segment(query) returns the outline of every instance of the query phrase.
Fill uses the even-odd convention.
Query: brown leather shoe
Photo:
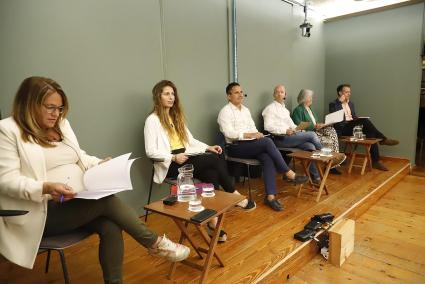
[[[383,145],[393,146],[399,144],[399,141],[394,139],[385,139],[381,141],[380,144]]]
[[[382,164],[382,163],[378,161],[379,162],[376,162],[372,163],[372,168],[377,169],[383,171],[388,171],[388,168]]]

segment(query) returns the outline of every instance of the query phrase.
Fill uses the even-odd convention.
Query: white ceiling
[[[350,14],[382,7],[399,3],[405,2],[409,2],[409,0],[308,0],[307,2],[312,10],[319,15],[325,18],[330,18]],[[299,2],[304,2],[303,0]]]

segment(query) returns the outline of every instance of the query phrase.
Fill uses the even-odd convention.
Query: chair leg
[[[45,269],[45,273],[48,273],[50,261],[51,252],[50,248],[47,252],[47,255]]]
[[[152,190],[153,186],[153,182],[154,174],[155,170],[153,166],[152,169],[152,171],[150,184],[148,198],[147,204],[149,204],[151,199]],[[146,210],[145,213],[145,222],[147,222],[148,214],[148,210]]]
[[[66,263],[65,256],[63,250],[58,250],[58,254],[59,253],[62,266],[63,271],[64,279],[65,284],[69,284],[69,277]]]
[[[248,164],[247,166],[248,175],[248,179],[249,195],[249,200],[252,200],[251,186],[250,181],[250,168]]]

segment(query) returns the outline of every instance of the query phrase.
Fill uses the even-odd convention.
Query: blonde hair
[[[63,107],[63,113],[61,113],[53,128],[63,139],[62,133],[59,127],[59,123],[66,117],[69,109],[68,101],[64,92],[59,84],[55,81],[51,79],[43,77],[38,77],[34,76],[25,79],[21,84],[14,99],[13,106],[12,115],[15,121],[18,125],[21,131],[21,135],[24,142],[32,142],[45,147],[54,147],[49,142],[46,132],[41,127],[37,119],[40,114],[41,108],[47,96],[54,93],[58,93],[62,97]]]
[[[188,142],[188,138],[186,130],[185,119],[184,115],[183,110],[180,103],[177,89],[174,83],[170,81],[166,80],[162,80],[155,85],[152,90],[154,105],[153,111],[159,118],[161,125],[164,127],[170,137],[172,135],[174,130],[182,143],[185,144]],[[169,110],[169,118],[168,116],[164,107],[161,102],[161,96],[163,89],[168,86],[173,89],[175,98],[173,106]],[[171,116],[172,124],[169,120]],[[172,123],[174,127],[173,129]]]

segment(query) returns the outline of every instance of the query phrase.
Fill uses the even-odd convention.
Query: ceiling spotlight
[[[308,22],[307,17],[307,12],[308,6],[307,8],[307,3],[305,3],[304,8],[305,18],[303,24],[302,23],[299,27],[301,28],[302,36],[305,37],[310,37],[311,35],[311,28],[314,26]]]

